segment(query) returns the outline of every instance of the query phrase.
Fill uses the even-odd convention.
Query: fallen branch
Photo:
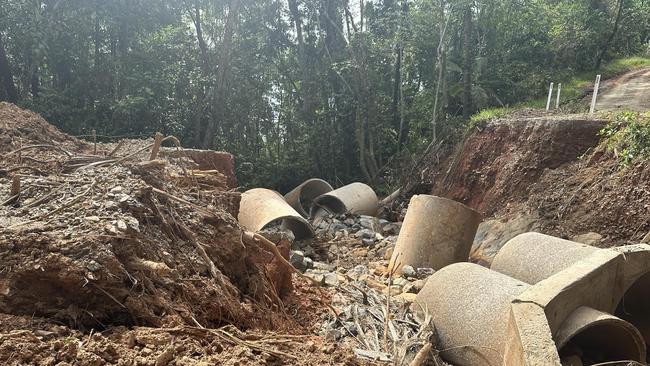
[[[430,355],[432,348],[432,343],[428,343],[422,347],[413,360],[409,365],[410,366],[420,366],[424,364],[429,357],[429,353]]]
[[[41,175],[47,175],[46,173],[39,169],[31,166],[27,166],[21,165],[22,166],[18,166],[10,168],[4,169],[0,169],[0,176],[5,176],[10,173],[13,172],[21,170],[30,170],[35,173]]]
[[[276,244],[259,234],[248,231],[244,231],[242,234],[242,238],[252,244],[260,244],[268,251],[273,254],[276,259],[281,263],[290,271],[314,284],[324,298],[324,293],[322,292],[321,283],[297,270],[288,260],[284,258],[277,248]],[[338,312],[329,304],[325,304],[333,313],[338,318]]]
[[[72,153],[60,147],[53,145],[44,144],[42,145],[31,145],[23,147],[5,154],[4,156],[5,158],[14,154],[20,153],[20,152],[32,149],[38,149],[36,148],[47,149],[56,150],[63,153],[69,157],[72,157]]]

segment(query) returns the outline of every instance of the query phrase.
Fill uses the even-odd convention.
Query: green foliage
[[[626,166],[636,162],[645,160],[650,158],[650,113],[624,112],[613,115],[609,124],[600,132],[604,143],[608,151],[613,152],[622,165]]]
[[[431,143],[435,119],[437,140],[452,143],[460,139],[470,122],[462,120],[464,76],[471,76],[472,112],[482,111],[472,118],[472,126],[507,113],[509,109],[494,106],[544,106],[548,82],[564,80],[564,100],[578,97],[594,78],[597,54],[605,60],[622,59],[600,68],[604,78],[650,63],[646,58],[622,58],[647,52],[650,16],[647,0],[625,0],[621,25],[612,33],[618,0],[577,1],[531,0],[474,1],[460,0],[365,0],[363,13],[358,2],[342,0],[165,0],[87,1],[6,0],[0,3],[0,32],[20,104],[42,113],[52,123],[72,134],[87,134],[94,128],[101,135],[133,136],[150,135],[157,131],[178,136],[185,146],[208,147],[232,152],[237,158],[242,186],[264,185],[284,192],[308,177],[323,177],[338,185],[354,180],[371,180],[374,184],[394,180],[385,167],[406,160],[405,153],[418,154]],[[472,26],[468,36],[469,57],[465,58],[464,11],[469,5]],[[434,119],[433,103],[437,92],[438,104]],[[438,63],[439,51],[444,49],[444,62]],[[611,34],[612,41],[602,49]]]
[[[504,107],[496,107],[484,109],[479,112],[475,114],[471,117],[471,122],[474,123],[486,122],[487,121],[503,117],[513,110],[512,108]]]

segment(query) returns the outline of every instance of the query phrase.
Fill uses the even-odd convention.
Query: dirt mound
[[[599,120],[587,120],[579,117],[562,119],[546,117],[517,120],[498,120],[477,128],[475,132],[469,135],[453,154],[439,166],[443,168],[435,171],[429,178],[433,183],[433,193],[462,202],[490,217],[503,208],[504,204],[525,199],[528,195],[531,185],[538,180],[545,169],[554,169],[566,163],[573,161],[598,144],[599,139],[598,132],[607,122]]]
[[[12,104],[4,102],[0,102],[0,153],[5,153],[19,148],[26,145],[45,144],[50,145],[54,145],[71,150],[75,150],[83,148],[85,144],[79,140],[62,132],[47,122],[39,115],[33,112],[22,109]]]
[[[431,154],[424,159],[424,185],[430,185],[432,194],[460,201],[484,213],[486,221],[480,225],[474,244],[473,257],[477,262],[488,263],[504,243],[517,234],[528,231],[538,231],[562,237],[583,239],[580,235],[589,233],[589,245],[610,246],[638,242],[650,231],[648,214],[650,207],[650,176],[647,162],[623,169],[614,158],[599,148],[600,139],[599,131],[607,122],[603,120],[593,120],[580,116],[515,117],[487,122],[473,131],[453,150],[441,157]]]
[[[82,330],[103,329],[118,325],[162,326],[168,324],[214,326],[233,324],[244,328],[272,322],[277,316],[266,311],[253,315],[261,307],[265,309],[277,308],[280,301],[273,285],[276,280],[267,270],[274,259],[257,247],[242,242],[242,232],[235,218],[239,208],[239,193],[228,191],[232,184],[232,171],[218,171],[219,164],[212,164],[209,170],[202,170],[195,156],[208,156],[207,161],[232,161],[232,157],[220,152],[218,159],[200,152],[168,154],[161,160],[150,160],[151,141],[131,141],[126,143],[88,148],[76,139],[60,132],[36,115],[5,103],[0,105],[0,125],[11,152],[23,148],[19,153],[6,153],[0,161],[4,173],[0,181],[0,313],[39,316]],[[51,154],[51,162],[40,162],[46,154]]]

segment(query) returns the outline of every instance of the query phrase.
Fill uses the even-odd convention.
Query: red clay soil
[[[429,173],[425,179],[434,187],[430,193],[462,202],[484,214],[486,219],[495,218],[507,221],[522,215],[538,215],[540,231],[553,235],[568,237],[594,231],[604,236],[598,245],[607,246],[638,242],[650,231],[650,168],[646,162],[622,169],[614,157],[597,148],[600,141],[599,132],[606,121],[589,119],[584,116],[520,117],[516,116],[489,122],[471,132],[455,150],[436,165],[434,156],[426,158]]]
[[[226,163],[223,172],[211,164],[206,171],[188,153],[175,156],[161,155],[160,160],[148,160],[149,151],[132,155],[150,141],[124,143],[115,157],[130,157],[116,162],[72,168],[71,161],[102,161],[117,144],[101,146],[93,156],[93,147],[61,132],[35,114],[6,103],[0,103],[0,285],[0,365],[204,365],[357,364],[350,350],[344,350],[313,335],[317,319],[326,311],[330,295],[301,281],[292,281],[273,256],[254,244],[242,242],[242,230],[235,219],[239,205],[239,194],[230,190],[234,176]],[[10,189],[17,176],[20,182],[20,194],[12,196]],[[15,150],[34,145],[49,145],[19,152]],[[284,255],[288,255],[288,243],[279,243]]]

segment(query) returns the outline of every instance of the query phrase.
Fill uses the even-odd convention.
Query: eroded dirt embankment
[[[0,365],[178,365],[357,364],[350,349],[339,348],[312,334],[317,320],[327,309],[330,293],[313,287],[305,281],[292,281],[296,291],[290,292],[291,276],[278,259],[257,245],[242,240],[243,231],[236,219],[241,195],[231,190],[236,185],[230,153],[162,148],[157,156],[153,152],[153,140],[132,140],[94,146],[59,131],[36,114],[7,103],[0,103]]]
[[[612,156],[599,147],[600,139],[599,132],[607,121],[577,116],[514,117],[492,121],[471,131],[456,149],[436,165],[433,157],[426,160],[429,164],[427,178],[433,187],[431,193],[460,201],[484,213],[485,219],[477,234],[472,255],[476,261],[487,262],[506,241],[521,232],[536,231],[567,238],[571,238],[599,246],[609,246],[640,242],[650,229],[650,169],[647,163],[640,163],[623,169]]]

